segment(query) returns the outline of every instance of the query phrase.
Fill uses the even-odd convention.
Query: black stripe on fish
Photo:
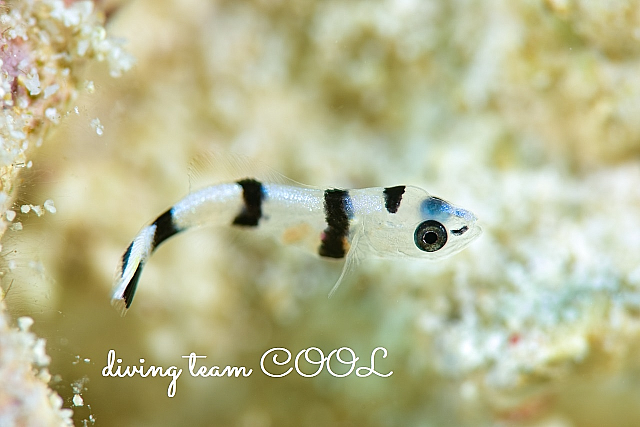
[[[127,285],[123,293],[123,299],[125,303],[125,307],[127,310],[130,306],[134,297],[138,283],[142,270],[144,263],[140,263],[131,279]]]
[[[253,179],[245,179],[237,182],[238,185],[242,186],[243,192],[243,200],[244,204],[240,213],[235,218],[231,224],[241,226],[249,226],[254,227],[258,225],[258,223],[262,216],[262,202],[264,198],[264,190],[262,185],[260,182]]]
[[[167,239],[181,231],[174,225],[172,213],[172,209],[169,209],[157,218],[152,225],[155,226],[155,231],[153,241],[151,248],[151,253],[163,242]]]
[[[131,243],[124,254],[123,253],[122,262],[122,267],[121,276],[124,275],[124,272],[126,269],[129,259],[133,246],[133,242],[131,242]]]
[[[351,204],[351,199],[347,190],[329,189],[324,192],[324,206],[327,228],[325,229],[321,238],[322,243],[319,248],[318,252],[320,256],[334,258],[343,258],[346,253],[346,241],[349,231],[349,211]]]
[[[406,186],[396,186],[394,187],[390,187],[384,188],[385,206],[386,209],[389,213],[394,214],[396,213],[400,205]]]

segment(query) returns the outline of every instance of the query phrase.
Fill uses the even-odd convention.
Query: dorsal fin
[[[212,147],[194,157],[189,164],[189,191],[192,192],[204,187],[219,183],[228,182],[233,182],[247,178],[251,178],[264,183],[274,183],[302,187],[311,187],[288,178],[260,161],[251,159],[245,156],[216,147]]]

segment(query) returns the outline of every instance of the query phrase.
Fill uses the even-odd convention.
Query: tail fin
[[[156,234],[156,227],[155,223],[144,228],[140,232],[131,243],[123,256],[116,273],[115,283],[111,301],[111,304],[124,316],[132,302],[141,273],[145,263],[149,257],[154,248],[154,237]]]
[[[169,209],[161,215],[150,225],[142,229],[129,246],[122,258],[116,273],[115,283],[111,303],[124,317],[132,302],[143,267],[150,256],[157,247],[166,240],[182,230],[175,225],[173,219],[173,209]]]

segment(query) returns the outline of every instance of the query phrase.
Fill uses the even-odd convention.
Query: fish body
[[[349,268],[360,254],[382,257],[409,257],[435,260],[451,255],[463,249],[482,232],[474,214],[413,186],[402,186],[345,190],[341,189],[326,189],[261,182],[250,177],[236,182],[213,185],[191,193],[162,214],[151,224],[142,229],[126,250],[116,273],[112,302],[123,314],[131,305],[143,267],[160,244],[178,233],[201,226],[228,225],[245,228],[259,228],[279,238],[283,243],[296,245],[325,258],[346,259],[345,267],[331,293],[335,291]]]

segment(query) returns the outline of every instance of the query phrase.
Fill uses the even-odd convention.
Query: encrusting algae
[[[54,201],[48,199],[41,205],[25,205],[14,207],[20,171],[32,167],[31,154],[43,144],[50,128],[72,113],[70,109],[82,89],[82,70],[92,61],[107,62],[112,76],[117,77],[132,66],[132,58],[122,50],[118,42],[108,37],[103,26],[105,16],[90,1],[68,2],[49,0],[0,1],[0,100],[2,107],[0,116],[0,236],[10,227],[14,230],[22,229],[22,222],[13,222],[19,209],[23,215],[32,212],[39,216],[45,213],[52,214],[56,212]],[[47,386],[51,378],[47,369],[50,359],[45,350],[45,339],[36,337],[29,329],[34,320],[28,317],[19,317],[17,328],[10,325],[4,296],[23,285],[16,282],[3,280],[0,301],[0,426],[43,426],[72,425],[72,410],[63,408],[63,399]]]

